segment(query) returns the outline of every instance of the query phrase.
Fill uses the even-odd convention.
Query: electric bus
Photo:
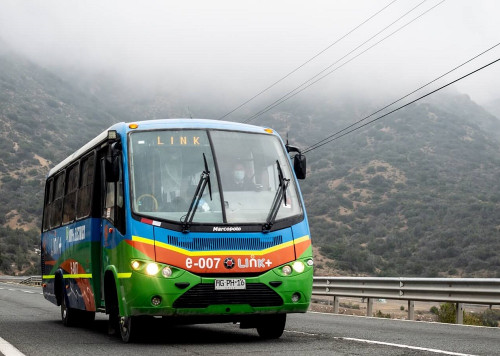
[[[303,313],[307,311],[312,293],[313,263],[310,233],[304,204],[297,179],[305,179],[307,161],[298,148],[285,144],[273,129],[230,122],[196,119],[165,119],[113,125],[50,170],[46,180],[41,242],[41,262],[44,297],[61,308],[62,322],[67,326],[93,320],[97,311],[109,314],[109,331],[120,335],[124,342],[133,341],[151,317],[161,317],[170,324],[188,324],[222,322],[239,323],[241,328],[256,328],[261,338],[280,338],[285,326],[287,313]]]

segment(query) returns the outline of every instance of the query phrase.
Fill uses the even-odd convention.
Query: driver
[[[231,186],[232,190],[255,190],[256,186],[252,181],[251,177],[248,175],[244,165],[240,162],[238,162],[233,166],[232,178],[232,182]]]

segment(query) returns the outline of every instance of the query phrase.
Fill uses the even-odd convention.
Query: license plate
[[[216,279],[215,282],[215,290],[229,290],[242,289],[246,289],[246,280],[244,279]]]

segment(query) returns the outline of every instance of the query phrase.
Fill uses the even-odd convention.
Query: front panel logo
[[[215,226],[212,231],[215,232],[238,232],[242,231],[242,227],[238,226]]]
[[[224,261],[224,265],[226,269],[233,269],[235,265],[235,262],[233,258],[231,257],[227,257]]]

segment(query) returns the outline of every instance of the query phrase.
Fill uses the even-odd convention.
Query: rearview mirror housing
[[[301,180],[306,178],[306,156],[303,155],[299,153],[299,154],[295,155],[293,159],[293,165],[296,177]]]

